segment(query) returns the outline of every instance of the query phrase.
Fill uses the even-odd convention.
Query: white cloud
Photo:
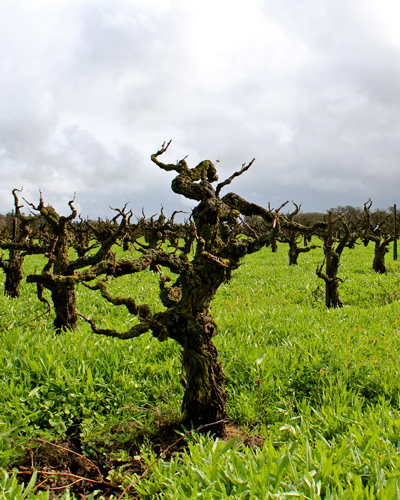
[[[372,198],[376,207],[396,202],[398,180],[399,136],[400,39],[398,33],[399,8],[395,0],[317,0],[268,2],[252,0],[240,5],[217,0],[196,3],[179,0],[120,0],[14,1],[4,4],[0,21],[0,44],[3,48],[0,64],[0,171],[2,176],[0,212],[12,208],[11,188],[24,186],[24,192],[34,200],[41,188],[48,203],[62,204],[75,192],[84,213],[104,216],[109,206],[120,206],[130,199],[132,208],[139,214],[143,204],[153,214],[163,202],[167,211],[186,207],[184,200],[169,191],[173,175],[160,171],[148,159],[164,140],[174,139],[166,156],[171,162],[189,154],[189,163],[221,157],[220,178],[226,177],[256,156],[254,167],[231,186],[241,194],[267,204],[269,200],[290,198],[303,201],[303,209],[342,204],[360,204],[366,196]]]

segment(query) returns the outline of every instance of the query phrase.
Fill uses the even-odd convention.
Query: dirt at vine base
[[[84,499],[97,490],[105,499],[116,498],[123,494],[125,487],[115,481],[110,480],[110,472],[117,471],[121,467],[124,475],[129,477],[135,474],[139,480],[142,474],[146,472],[147,466],[143,461],[134,458],[139,452],[140,442],[135,442],[130,448],[126,449],[129,460],[125,462],[105,457],[88,459],[82,453],[79,438],[72,438],[54,443],[38,440],[31,442],[36,444],[30,449],[18,467],[18,481],[28,484],[34,470],[37,470],[36,492],[49,490],[51,500],[58,498],[67,489],[74,493],[77,499]],[[151,438],[153,449],[157,456],[167,460],[178,453],[182,453],[187,446],[186,438],[178,439],[177,430],[182,430],[176,425],[168,425],[159,428],[159,432]],[[237,436],[236,446],[241,443],[252,448],[262,447],[264,441],[262,437],[257,435],[250,435],[241,428],[228,424],[225,439],[226,442]],[[113,456],[121,450],[121,447],[109,450],[109,455]],[[133,492],[129,489],[130,498],[137,498]]]

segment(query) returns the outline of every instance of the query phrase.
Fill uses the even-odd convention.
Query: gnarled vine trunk
[[[226,393],[224,389],[224,382],[225,378],[220,364],[218,358],[218,353],[216,348],[210,339],[206,339],[201,345],[190,346],[190,340],[182,351],[182,364],[184,369],[186,384],[182,407],[183,419],[187,426],[192,426],[195,428],[217,422],[216,424],[206,428],[219,436],[223,435],[225,431],[226,405]],[[198,339],[194,339],[196,344]]]
[[[5,261],[1,260],[0,265],[4,272],[6,276],[4,287],[4,294],[11,298],[19,298],[19,287],[21,282],[23,278],[22,270],[22,266],[24,259],[17,250],[10,249],[9,252],[9,258]]]
[[[51,291],[52,301],[55,309],[56,317],[53,324],[56,329],[57,333],[59,333],[63,330],[67,329],[74,330],[77,322],[75,291],[74,287],[68,286],[59,286]]]
[[[204,430],[209,431],[216,435],[223,436],[225,432],[226,404],[226,393],[224,389],[225,378],[218,357],[218,351],[211,339],[217,334],[216,325],[211,315],[209,308],[214,295],[225,278],[227,270],[216,263],[203,257],[199,251],[190,267],[191,271],[180,279],[181,291],[180,300],[175,309],[173,315],[167,315],[179,324],[166,325],[170,335],[178,341],[183,349],[181,358],[185,382],[185,391],[182,406],[183,421],[186,426],[197,428],[203,426],[207,426]],[[179,332],[175,338],[174,331]],[[196,272],[201,269],[201,273]]]
[[[289,265],[296,265],[299,263],[297,262],[299,253],[297,250],[297,245],[295,244],[290,244],[289,242],[289,253],[288,251],[289,259]]]
[[[377,273],[385,274],[387,271],[385,264],[385,256],[388,251],[389,251],[386,244],[379,242],[375,242],[373,268]]]
[[[325,281],[326,289],[326,307],[331,308],[342,307],[343,304],[339,296],[339,283],[344,281],[337,276],[340,263],[340,259],[343,251],[350,237],[350,233],[348,225],[343,221],[341,221],[342,231],[338,231],[336,248],[334,248],[333,233],[333,226],[339,219],[333,220],[333,214],[331,211],[329,215],[327,235],[325,234],[325,248],[326,270],[325,274],[322,271],[324,263],[319,267],[317,267],[316,274]]]
[[[322,272],[322,266],[319,268],[317,268],[317,276],[324,280],[326,285],[326,307],[329,308],[333,307],[334,308],[344,306],[339,296],[339,283],[342,281],[337,275],[340,259],[340,254],[339,254],[331,250],[331,258],[329,266],[325,273]]]

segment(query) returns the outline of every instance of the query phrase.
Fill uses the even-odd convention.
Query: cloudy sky
[[[193,204],[170,190],[173,173],[161,171],[150,160],[150,155],[158,150],[164,140],[174,140],[163,160],[173,163],[187,155],[191,167],[204,159],[217,160],[221,181],[255,156],[254,166],[228,188],[258,204],[277,206],[288,199],[303,203],[305,212],[346,204],[361,206],[370,196],[376,208],[400,202],[400,4],[398,0],[217,0],[0,0],[0,213],[12,210],[11,189],[24,187],[24,196],[36,204],[41,189],[45,203],[53,204],[61,213],[68,213],[67,203],[76,190],[76,205],[84,217],[110,216],[109,205],[122,207],[127,201],[136,215],[145,207],[146,216],[158,212],[162,203],[167,211],[188,210]]]

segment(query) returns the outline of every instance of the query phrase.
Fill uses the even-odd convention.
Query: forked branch
[[[165,140],[163,143],[159,151],[156,152],[153,156],[157,157],[161,155],[167,150],[170,145],[172,141],[173,140],[169,140],[168,143]]]
[[[245,172],[251,167],[255,160],[255,158],[248,163],[249,164],[243,163],[242,165],[242,169],[238,171],[231,175],[229,178],[222,182],[217,185],[216,194],[217,198],[222,188],[231,183],[233,179],[241,175]]]

